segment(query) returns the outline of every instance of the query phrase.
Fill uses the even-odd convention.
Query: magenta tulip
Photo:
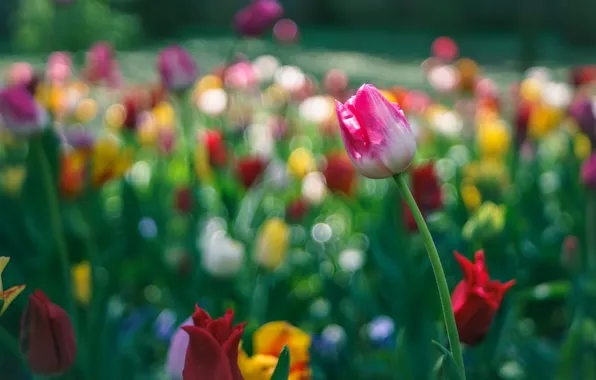
[[[115,53],[111,45],[107,42],[98,42],[90,48],[86,55],[86,65],[83,71],[84,78],[93,83],[99,83],[107,80],[111,74],[115,64]]]
[[[238,34],[248,37],[260,37],[277,21],[283,16],[283,7],[275,0],[253,0],[248,6],[242,9],[236,14],[234,22],[235,28]]]
[[[192,56],[183,48],[177,45],[173,45],[161,51],[158,58],[157,65],[163,84],[169,89],[175,91],[182,91],[187,89],[193,85],[197,78],[198,74],[198,68]]]
[[[583,164],[581,170],[581,177],[582,181],[586,187],[596,190],[596,154],[592,154]]]
[[[364,84],[344,105],[336,100],[336,110],[342,138],[349,157],[356,168],[363,176],[375,179],[386,178],[405,171],[411,163],[416,152],[416,140],[403,111],[397,104],[389,102],[374,85]]]
[[[17,136],[26,137],[39,132],[46,126],[48,120],[46,111],[36,102],[34,98],[25,86],[14,86],[0,90],[0,124]]]

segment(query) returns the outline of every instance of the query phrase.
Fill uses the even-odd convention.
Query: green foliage
[[[290,368],[290,353],[288,348],[289,347],[285,346],[280,354],[277,365],[272,375],[271,380],[284,380],[288,379]]]
[[[54,5],[51,0],[22,0],[13,20],[13,45],[18,50],[28,52],[47,52],[57,50],[77,51],[85,49],[98,40],[108,41],[116,46],[121,47],[129,45],[139,34],[139,27],[135,18],[112,10],[100,0],[76,0],[73,4],[58,6]]]

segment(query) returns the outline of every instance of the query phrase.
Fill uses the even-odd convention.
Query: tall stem
[[[60,214],[59,202],[57,190],[57,184],[52,175],[51,171],[51,167],[44,147],[42,137],[31,140],[31,144],[32,154],[35,154],[41,174],[48,204],[48,211],[50,218],[50,226],[57,250],[60,263],[65,294],[65,308],[70,316],[76,332],[76,318],[73,293],[69,258],[62,225],[62,220]]]
[[[396,182],[401,193],[412,213],[422,235],[433,270],[438,290],[450,346],[460,374],[461,379],[465,380],[465,373],[462,350],[453,310],[451,305],[450,294],[446,278],[439,255],[427,225],[408,187],[404,174],[398,174],[393,177]]]
[[[586,263],[589,276],[596,273],[596,234],[593,232],[596,231],[596,191],[590,190],[587,195],[586,216],[586,238],[587,258]]]

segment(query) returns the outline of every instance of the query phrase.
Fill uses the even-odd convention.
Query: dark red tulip
[[[590,189],[596,191],[596,153],[593,153],[583,164],[581,170],[581,179],[584,185]]]
[[[596,114],[595,116],[593,101],[586,97],[578,97],[570,106],[568,112],[571,117],[575,120],[581,130],[590,138],[593,143],[596,143]]]
[[[76,343],[74,330],[68,315],[62,308],[55,304],[40,290],[36,290],[29,298],[29,303],[21,319],[20,348],[27,361],[32,373],[39,375],[55,375],[63,373],[70,369],[75,362],[76,354]]]
[[[528,131],[528,127],[529,121],[533,106],[530,102],[520,101],[517,107],[515,118],[516,138],[518,144],[523,143],[526,139]]]
[[[414,168],[411,172],[411,184],[412,194],[423,215],[436,210],[440,209],[443,205],[442,193],[439,179],[436,173],[433,161]],[[412,232],[417,231],[418,227],[415,221],[412,213],[405,203],[403,205],[404,219],[407,229]]]
[[[236,166],[236,172],[237,176],[244,186],[245,188],[249,188],[260,178],[266,167],[266,162],[262,158],[258,157],[245,157],[238,160]]]
[[[332,191],[342,193],[348,196],[352,196],[355,190],[356,180],[356,170],[346,153],[332,153],[327,158],[327,163],[323,173],[325,177],[328,188]]]
[[[197,306],[192,318],[194,325],[181,327],[189,334],[189,340],[183,374],[183,380],[243,380],[238,364],[238,353],[240,340],[244,331],[245,323],[233,326],[234,311],[229,308],[224,317],[213,320],[204,310]]]
[[[221,132],[216,130],[208,130],[205,135],[205,144],[208,151],[209,156],[210,164],[215,167],[224,167],[227,162],[227,152],[225,142],[223,136]]]
[[[582,66],[576,67],[571,70],[571,83],[576,87],[577,87],[596,81],[596,65],[589,65],[587,66]]]
[[[234,25],[237,33],[246,37],[260,37],[277,21],[283,16],[283,7],[275,0],[253,0],[248,6],[240,10],[236,15],[234,21]]]
[[[286,210],[289,220],[295,222],[300,222],[308,212],[309,206],[305,199],[300,198],[293,201],[288,205]]]
[[[189,187],[182,187],[177,189],[175,193],[175,207],[178,212],[183,213],[188,213],[192,210],[193,206],[192,192]]]
[[[497,281],[491,280],[485,262],[484,251],[480,250],[475,253],[475,262],[473,263],[464,256],[455,251],[455,256],[463,272],[464,278],[456,287],[452,295],[452,304],[461,343],[476,345],[480,343],[488,332],[494,317],[499,308],[505,294],[515,283],[515,279],[504,283]]]

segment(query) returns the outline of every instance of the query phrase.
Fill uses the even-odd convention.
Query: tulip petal
[[[356,163],[362,159],[363,153],[368,152],[369,148],[369,142],[368,137],[364,128],[362,128],[356,116],[348,106],[343,104],[336,100],[336,111],[340,128],[340,132],[347,152],[351,160]]]
[[[0,299],[3,299],[3,303],[2,308],[0,311],[0,316],[4,314],[4,313],[8,307],[21,292],[25,289],[26,285],[21,285],[19,286],[15,286],[10,288],[2,293],[0,293]]]
[[[455,250],[454,254],[457,261],[461,268],[464,275],[465,281],[469,283],[473,283],[474,281],[474,264],[467,258]]]
[[[193,320],[195,326],[197,326],[205,328],[212,322],[212,320],[209,314],[204,310],[197,305],[195,305],[195,311],[192,316],[192,320]]]
[[[168,350],[166,366],[168,376],[173,380],[182,380],[182,375],[184,367],[186,352],[188,347],[189,337],[187,333],[181,327],[194,324],[191,316],[187,320],[185,320],[172,337]]]
[[[186,380],[233,380],[229,362],[219,343],[206,329],[195,326],[184,326],[183,328],[189,335],[189,343],[186,355],[185,366],[183,372],[183,379]]]
[[[228,359],[232,375],[233,380],[243,380],[242,374],[239,367],[239,350],[240,340],[244,331],[246,323],[242,323],[235,326],[232,331],[227,340],[223,345],[222,348]]]
[[[224,344],[232,332],[232,326],[234,315],[233,309],[228,309],[224,317],[223,318],[219,318],[208,323],[207,328],[213,337],[222,345]]]

